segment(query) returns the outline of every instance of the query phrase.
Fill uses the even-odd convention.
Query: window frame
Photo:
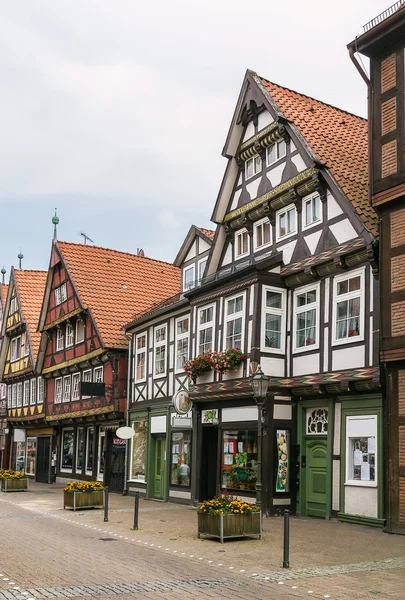
[[[204,352],[214,351],[215,346],[215,337],[216,329],[215,331],[216,308],[216,303],[210,303],[197,308],[197,324],[196,347],[196,354],[198,355]],[[211,327],[212,329],[211,350],[204,350],[200,351],[200,335],[201,331]],[[208,310],[209,308],[213,308],[213,313],[212,320],[206,323],[200,324],[200,315],[203,310]]]
[[[75,326],[75,345],[77,345],[85,342],[85,332],[86,326],[85,328],[85,323],[82,319],[78,318],[77,318]],[[83,326],[83,338],[81,339],[79,338],[78,333],[78,325],[80,322]]]
[[[139,416],[131,424],[133,429],[135,433],[131,438],[130,451],[130,460],[129,481],[133,482],[137,482],[145,484],[147,483],[147,476],[148,474],[146,466],[146,459],[147,461],[149,447],[148,438],[150,430],[147,416],[143,417]],[[136,428],[136,424],[138,424],[143,422],[145,430],[143,433],[145,433],[144,458],[145,469],[145,474],[138,478],[133,476],[134,449],[134,445],[137,435]]]
[[[102,364],[101,366],[93,367],[93,383],[104,383],[104,372]],[[97,374],[100,373],[101,373],[101,379],[99,380],[97,380]]]
[[[88,383],[93,381],[93,371],[90,367],[90,369],[86,369],[82,371],[81,378],[81,382],[88,382]],[[81,399],[87,399],[91,397],[92,396],[82,395],[81,394]],[[89,373],[90,373],[90,378],[88,379],[84,377]]]
[[[12,384],[12,401],[11,406],[12,408],[16,408],[17,406],[17,384],[15,383],[16,384]]]
[[[251,179],[263,171],[263,161],[260,155],[256,153],[245,161],[245,181],[247,181]],[[251,161],[253,165],[253,171],[251,175],[248,175],[248,165]],[[256,170],[256,159],[259,158],[260,160],[260,168]]]
[[[195,276],[195,265],[194,263],[192,264],[187,266],[183,268],[183,292],[187,292],[195,288],[196,279]],[[186,273],[189,273],[187,272],[192,272],[192,278],[190,286],[186,286]]]
[[[198,275],[197,284],[200,285],[201,285],[201,281],[202,281],[204,277],[203,277],[208,260],[208,256],[204,258],[199,260],[197,266]],[[201,274],[201,265],[203,265],[204,263],[204,268]]]
[[[287,290],[283,288],[279,288],[272,286],[262,285],[262,299],[261,322],[261,338],[260,340],[261,352],[284,355],[286,352],[286,324],[287,302]],[[266,331],[265,323],[266,319],[266,314],[272,314],[281,317],[281,321],[280,348],[270,348],[265,345]],[[266,295],[268,291],[280,294],[281,296],[282,304],[281,308],[272,308],[266,306]]]
[[[54,379],[54,404],[60,404],[62,403],[63,393],[63,377],[59,377]],[[58,393],[58,385],[60,382],[60,396]]]
[[[71,393],[71,400],[74,401],[79,401],[80,399],[80,391],[81,373],[77,372],[72,374]],[[74,383],[77,379],[76,394],[75,391],[75,383]]]
[[[23,404],[23,383],[21,382],[17,382],[17,405],[16,403],[17,408],[21,408]]]
[[[248,232],[246,228],[243,228],[239,230],[238,229],[235,233],[234,246],[234,254],[235,260],[238,260],[245,257],[250,255],[250,237]],[[242,254],[238,254],[238,248],[239,238],[245,235],[246,235],[247,243],[247,249],[246,251],[241,253]]]
[[[44,380],[42,376],[37,377],[37,386],[38,384],[37,391],[37,404],[43,404],[45,397],[45,389]]]
[[[266,166],[268,167],[273,165],[277,162],[283,158],[285,158],[287,154],[287,144],[284,138],[282,137],[272,144],[266,148]],[[270,152],[269,152],[272,147],[276,147],[276,155],[277,155],[274,161],[270,162],[269,158]],[[284,155],[279,155],[279,147],[281,143],[284,143],[285,151]]]
[[[72,401],[71,400],[71,375],[68,375],[63,377],[63,382],[62,401],[63,403]],[[66,392],[67,388],[69,391],[69,396],[70,397],[66,398]],[[66,385],[68,382],[68,386]]]
[[[30,381],[30,405],[32,406],[37,404],[37,378],[32,378]]]
[[[302,202],[302,230],[304,231],[311,228],[316,226],[322,224],[323,220],[323,216],[322,203],[321,198],[319,192],[315,192],[307,196],[303,197]],[[311,202],[316,198],[320,199],[319,200],[319,213],[320,217],[318,221],[313,221],[313,220],[309,223],[306,222],[306,203]],[[311,209],[312,211],[312,204]]]
[[[64,350],[65,346],[65,336],[62,327],[57,327],[56,330],[56,352],[58,352]]]
[[[54,292],[55,306],[59,306],[65,302],[67,301],[67,289],[66,282],[64,282],[54,289]]]
[[[166,323],[154,326],[153,331],[153,378],[161,378],[166,376],[167,372],[167,367],[168,355],[167,351],[168,347],[168,341],[167,337],[168,333],[168,328]],[[164,347],[164,371],[156,374],[156,365],[157,349],[160,349]],[[157,342],[156,339],[156,335],[157,331],[162,329],[166,330],[165,331],[164,340]]]
[[[298,216],[296,206],[293,204],[289,204],[276,212],[276,242],[284,241],[286,239],[295,235],[297,235],[298,231]],[[279,232],[280,226],[280,219],[285,212],[286,216],[289,211],[295,211],[295,225],[296,227],[294,231],[285,234],[281,236]]]
[[[30,380],[26,379],[23,383],[23,406],[25,407],[30,405]],[[27,391],[28,389],[28,393],[27,395]]]
[[[62,428],[61,436],[60,453],[60,459],[59,457],[60,463],[60,472],[73,473],[74,461],[75,456],[74,458],[75,435],[74,428],[72,427]],[[65,434],[65,433],[69,433],[73,434],[73,439],[72,460],[72,467],[62,467],[64,438]]]
[[[11,298],[10,303],[10,308],[9,313],[10,315],[15,314],[18,310],[19,309],[17,296],[15,295]]]
[[[175,319],[175,335],[174,358],[174,373],[183,373],[184,371],[183,367],[185,363],[180,367],[177,366],[178,352],[178,342],[187,339],[187,356],[185,362],[187,362],[189,358],[190,352],[190,314],[186,315],[182,315]],[[188,320],[188,325],[187,332],[178,334],[178,322]]]
[[[29,338],[27,330],[25,333],[24,340],[24,355],[22,356],[26,357],[29,356],[30,352],[30,345]]]
[[[293,337],[293,343],[292,345],[294,354],[316,350],[319,350],[320,342],[320,324],[319,320],[320,314],[320,282],[313,284],[309,284],[305,286],[295,289],[293,295],[293,329],[292,333]],[[297,316],[310,310],[315,310],[315,343],[313,344],[300,347],[297,346]],[[301,307],[297,307],[296,304],[297,296],[311,291],[316,291],[316,301],[313,303],[305,305]],[[311,306],[313,308],[307,308]]]
[[[346,415],[345,430],[345,446],[346,460],[344,476],[344,485],[346,486],[378,488],[379,468],[379,459],[380,455],[378,443],[379,443],[379,415],[375,413],[376,414],[356,414]],[[375,438],[375,452],[370,454],[374,454],[375,458],[374,467],[374,480],[357,480],[349,478],[350,464],[350,439],[355,439],[359,437]],[[374,424],[374,432],[372,435],[368,434],[358,435],[357,436],[349,435],[349,423],[352,421],[359,421],[361,420],[373,420]]]
[[[364,342],[365,332],[365,266],[351,271],[347,271],[341,274],[337,275],[333,278],[332,309],[332,346],[338,346],[360,342]],[[360,297],[360,307],[359,326],[360,332],[358,336],[354,336],[343,338],[337,338],[337,325],[336,321],[337,313],[337,303],[345,300],[349,300],[356,297]],[[337,294],[337,285],[342,281],[358,277],[360,277],[360,289],[353,292],[348,292],[339,296]]]
[[[22,335],[11,338],[10,343],[10,362],[17,362],[21,357],[21,336]],[[13,357],[13,344],[15,344],[17,350],[18,345],[17,344],[18,339],[19,341],[19,354]]]
[[[245,334],[246,304],[246,290],[244,290],[240,292],[230,296],[224,297],[224,311],[223,320],[224,324],[223,331],[223,340],[222,344],[223,350],[227,350],[227,324],[240,318],[242,319],[241,332],[241,341],[240,346],[231,345],[230,348],[238,348],[243,351],[245,339]],[[235,300],[241,296],[243,300],[242,305],[242,310],[234,313],[230,315],[227,314],[228,302]]]
[[[254,223],[253,244],[253,248],[254,252],[256,252],[271,246],[273,237],[272,226],[270,221],[268,217],[265,217]],[[270,241],[263,244],[259,246],[257,242],[257,230],[265,224],[266,223],[270,224],[269,225],[270,235]]]
[[[135,335],[135,342],[134,365],[134,382],[136,383],[145,382],[147,377],[147,331],[143,332]],[[143,369],[144,373],[143,377],[138,378],[137,374],[138,362],[138,356],[142,355],[144,353],[144,360]],[[145,345],[138,349],[138,339],[143,337],[145,338]]]
[[[74,329],[70,322],[66,324],[65,335],[65,348],[69,348],[74,346]],[[71,341],[69,343],[69,339],[70,337]],[[69,336],[68,334],[68,330],[70,334]]]

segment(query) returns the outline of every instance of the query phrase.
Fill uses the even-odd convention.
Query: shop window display
[[[147,431],[147,419],[138,419],[133,424],[135,434],[132,440],[132,453],[131,476],[131,480],[146,482],[146,457]]]
[[[25,469],[25,449],[26,443],[25,441],[23,442],[16,442],[16,466],[15,470],[18,471],[24,471]]]
[[[191,432],[172,432],[171,445],[172,452],[171,457],[171,485],[177,485],[185,487],[190,487],[191,455]]]
[[[257,479],[257,431],[248,430],[223,431],[222,462],[222,488],[254,491]]]
[[[31,438],[27,437],[27,446],[26,467],[26,471],[28,475],[35,475],[36,454],[37,446],[37,442],[36,438]]]
[[[62,448],[61,465],[61,469],[72,470],[73,462],[73,454],[74,434],[73,430],[64,430],[62,436]]]

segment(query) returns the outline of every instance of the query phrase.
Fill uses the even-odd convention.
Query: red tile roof
[[[204,235],[212,240],[213,239],[215,235],[215,231],[206,229],[201,227],[196,228],[199,229]]]
[[[34,361],[36,363],[41,335],[37,330],[44,294],[47,276],[47,271],[13,270],[18,294],[21,315],[28,329]]]
[[[6,284],[1,284],[0,286],[1,294],[1,299],[3,304],[3,308],[5,306],[8,290],[8,285]]]
[[[374,236],[378,235],[377,215],[369,203],[368,194],[368,127],[367,120],[325,103],[276,84],[260,77],[262,83],[286,118],[295,125],[321,163],[325,164],[330,170],[335,180],[349,200],[363,223]]]
[[[181,283],[181,272],[179,268],[161,261],[96,246],[63,242],[56,242],[60,251],[81,301],[84,307],[90,309],[105,347],[126,347],[128,342],[123,333],[123,326],[148,309],[154,304],[172,296],[179,291]]]

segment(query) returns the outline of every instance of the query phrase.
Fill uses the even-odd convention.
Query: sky
[[[221,154],[244,75],[248,67],[269,80],[366,117],[366,86],[348,56],[346,45],[362,32],[362,26],[393,3],[385,0],[314,0],[281,2],[269,0],[156,0],[147,3],[136,0],[5,0],[0,7],[0,266],[18,265],[17,255],[22,249],[24,269],[48,269],[53,230],[52,217],[56,206],[59,218],[58,239],[80,243],[82,230],[98,245],[134,253],[141,247],[147,256],[172,262],[191,225],[213,228],[210,219],[227,162]]]

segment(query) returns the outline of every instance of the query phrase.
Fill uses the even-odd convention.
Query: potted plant
[[[75,512],[77,509],[90,508],[103,508],[104,488],[100,482],[78,481],[72,481],[67,484],[64,489],[64,509],[73,509]]]
[[[241,363],[246,360],[246,355],[238,348],[228,348],[227,350],[220,352],[208,352],[202,353],[196,357],[186,362],[183,368],[194,384],[196,383],[197,378],[213,370],[217,373],[224,373],[231,370],[237,370]]]
[[[0,470],[0,477],[1,491],[5,492],[22,491],[28,491],[28,479],[24,471],[4,470]]]
[[[225,538],[248,537],[258,535],[260,540],[262,536],[262,521],[260,508],[256,504],[245,502],[241,499],[225,494],[216,497],[211,500],[204,501],[198,508],[198,539],[203,535],[219,538],[222,544]]]

